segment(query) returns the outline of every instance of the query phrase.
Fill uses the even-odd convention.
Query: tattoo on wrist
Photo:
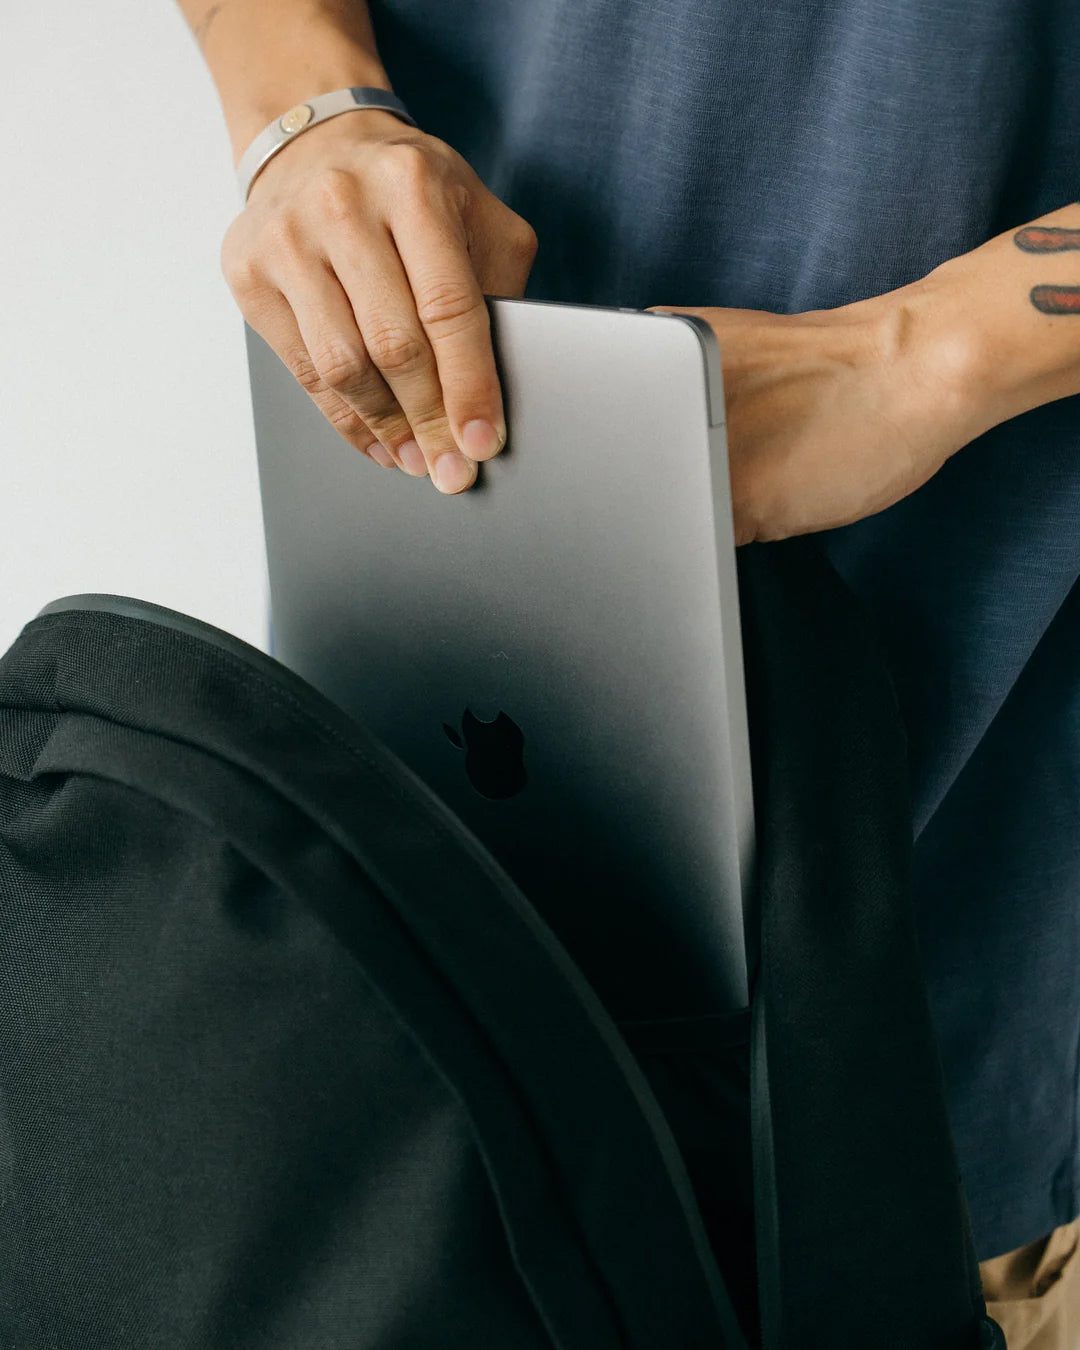
[[[1023,227],[1014,234],[1013,243],[1022,251],[1037,254],[1080,251],[1080,228],[1050,227],[1033,225]],[[1042,284],[1032,288],[1029,294],[1032,305],[1041,312],[1050,315],[1080,314],[1080,286]]]

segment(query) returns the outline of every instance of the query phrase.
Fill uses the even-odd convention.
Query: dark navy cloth
[[[371,5],[380,53],[394,86],[421,127],[459,150],[491,190],[534,226],[540,242],[527,297],[606,305],[719,305],[792,312],[839,305],[899,287],[999,233],[1076,200],[1080,186],[1080,34],[1074,0],[376,0]],[[1080,399],[1068,398],[1013,419],[961,450],[922,488],[884,513],[814,537],[866,606],[887,648],[910,740],[916,897],[926,971],[946,1069],[952,1120],[981,1260],[1030,1241],[1078,1215],[1077,1086],[1080,990]]]

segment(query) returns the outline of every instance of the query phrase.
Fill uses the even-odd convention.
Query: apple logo
[[[466,707],[462,720],[461,732],[446,723],[442,724],[444,732],[452,744],[466,751],[465,768],[470,784],[484,797],[495,800],[508,798],[520,792],[528,780],[523,761],[524,736],[519,726],[501,710],[493,721],[481,721]]]

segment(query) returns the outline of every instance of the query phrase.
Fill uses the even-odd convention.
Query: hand
[[[887,508],[925,483],[950,456],[994,423],[964,396],[964,350],[955,333],[940,331],[934,287],[927,280],[875,298],[832,309],[785,315],[747,309],[652,306],[651,310],[698,315],[712,326],[721,348],[736,546],[842,526]]]
[[[247,322],[269,344],[344,439],[380,464],[432,479],[441,492],[459,492],[476,481],[476,462],[494,457],[506,439],[505,419],[484,295],[521,296],[538,246],[532,227],[489,192],[466,161],[444,142],[410,127],[387,111],[363,110],[332,118],[305,132],[276,155],[255,178],[247,205],[225,233],[221,251],[222,272]]]

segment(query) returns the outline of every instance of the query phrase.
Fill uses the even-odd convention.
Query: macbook
[[[729,1012],[748,1003],[743,913],[752,893],[754,840],[750,764],[720,360],[715,334],[697,317],[489,296],[493,341],[507,419],[508,443],[463,493],[445,497],[430,482],[372,464],[339,436],[267,344],[246,326],[276,656],[380,738],[458,814],[551,926],[615,1017],[631,1019]]]

